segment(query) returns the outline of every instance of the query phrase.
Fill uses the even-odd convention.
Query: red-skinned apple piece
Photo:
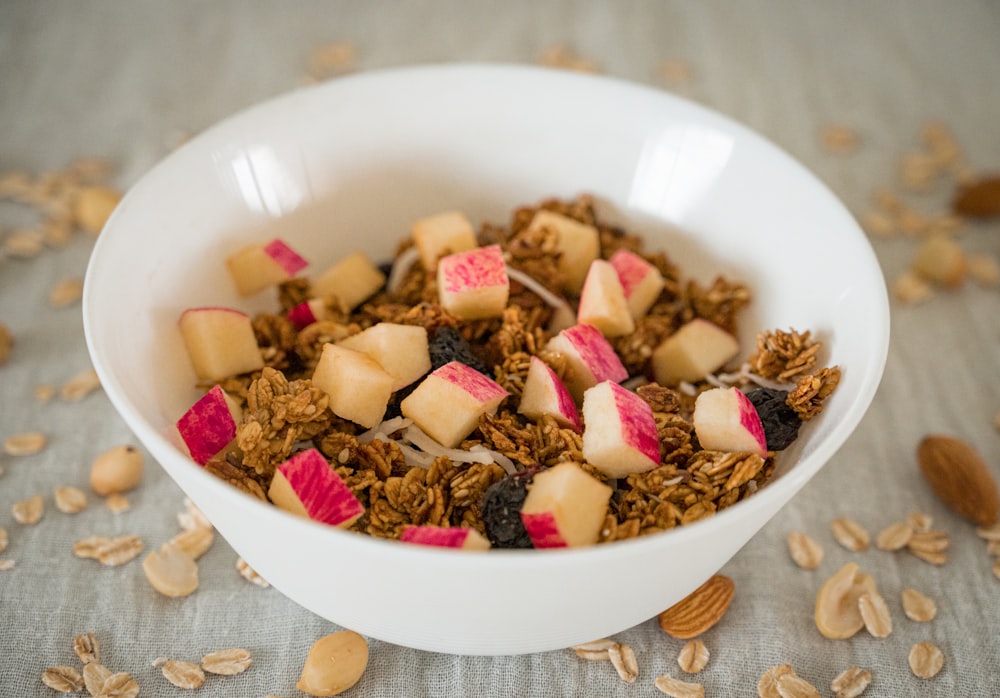
[[[625,292],[616,270],[609,261],[598,259],[592,262],[585,280],[580,297],[577,316],[579,322],[591,325],[600,330],[605,337],[616,337],[631,333],[635,330],[635,322],[625,296]]]
[[[413,525],[404,528],[400,540],[409,543],[466,550],[487,550],[491,548],[489,541],[473,528],[461,527],[418,526]]]
[[[325,299],[319,298],[314,298],[304,301],[289,309],[286,315],[288,319],[298,331],[318,321],[327,319],[330,316]]]
[[[446,448],[454,448],[475,429],[483,415],[495,413],[501,402],[509,393],[497,383],[476,370],[456,361],[452,361],[432,372],[399,404],[402,415],[412,419],[417,426]]]
[[[587,473],[577,463],[565,461],[535,474],[520,512],[520,517],[535,548],[573,547],[593,544],[597,542],[607,511],[612,489]]]
[[[753,404],[745,394],[735,387],[710,389],[699,394],[696,400],[692,421],[698,440],[703,449],[731,452],[751,452],[763,456],[767,454],[766,437],[761,420]]]
[[[449,211],[417,220],[411,227],[411,233],[423,266],[428,271],[434,270],[438,260],[441,256],[473,249],[477,246],[475,231],[470,221],[461,212]]]
[[[252,295],[264,289],[287,280],[291,278],[308,266],[308,262],[280,238],[276,238],[267,243],[256,243],[245,246],[225,259],[225,263],[238,293],[242,296]]]
[[[739,353],[739,343],[735,337],[710,321],[700,318],[695,318],[684,325],[666,339],[653,351],[651,362],[656,383],[666,386],[672,386],[682,381],[693,382],[698,381],[722,367]]]
[[[538,419],[547,415],[552,417],[560,425],[581,432],[581,424],[578,409],[568,389],[552,368],[536,356],[532,356],[518,408],[518,412],[532,419]]]
[[[651,407],[638,395],[610,381],[604,381],[589,389],[584,393],[583,412],[585,427],[583,435],[583,454],[586,461],[610,477],[617,478],[651,470],[660,464],[659,438]]]
[[[181,416],[176,425],[181,438],[187,446],[192,459],[200,465],[204,465],[209,460],[225,448],[236,436],[237,425],[241,418],[239,405],[227,395],[220,385],[216,384],[200,398]]]
[[[328,343],[323,346],[323,350],[312,376],[312,384],[327,394],[330,400],[330,409],[337,415],[368,428],[373,427],[381,422],[392,392],[393,378],[379,363],[366,354],[333,344]]]
[[[222,307],[199,307],[187,309],[181,314],[178,325],[184,344],[198,379],[208,382],[218,381],[224,378],[261,369],[264,364],[253,330],[250,317],[241,311]]]
[[[320,452],[310,448],[295,455],[277,467],[268,492],[269,499],[277,506],[293,514],[338,527],[348,527],[364,513],[364,507]]]
[[[437,283],[440,303],[449,312],[463,319],[477,319],[500,316],[506,307],[509,295],[509,282],[502,250],[499,245],[491,245],[448,255],[439,259],[437,266]]]
[[[629,250],[623,248],[616,251],[608,260],[617,273],[620,282],[631,314],[635,321],[645,316],[650,308],[659,296],[664,286],[664,279],[658,268],[639,255]]]
[[[583,323],[579,323],[562,331],[547,343],[546,349],[564,355],[568,365],[568,373],[565,382],[571,394],[577,402],[582,402],[584,390],[605,380],[620,382],[628,377],[627,371],[611,345],[597,328]]]

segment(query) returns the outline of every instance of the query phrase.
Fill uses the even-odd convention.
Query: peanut
[[[141,452],[132,445],[121,445],[108,450],[98,456],[93,462],[90,475],[90,484],[95,493],[102,496],[126,492],[137,486],[141,480],[143,471],[143,458]]]

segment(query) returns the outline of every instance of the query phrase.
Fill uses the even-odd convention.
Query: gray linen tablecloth
[[[310,75],[336,80],[334,72],[443,61],[551,62],[668,89],[727,114],[764,133],[817,173],[860,218],[875,208],[874,192],[889,189],[927,218],[945,210],[955,181],[946,177],[921,196],[900,184],[901,160],[922,147],[921,132],[931,120],[947,124],[974,171],[1000,170],[1000,5],[992,0],[864,2],[454,2],[211,2],[5,0],[0,6],[0,170],[42,174],[64,168],[79,157],[100,156],[116,164],[111,183],[124,190],[183,138],[246,106],[302,85]],[[684,642],[666,636],[652,619],[615,637],[636,652],[641,675],[633,685],[622,682],[608,662],[587,662],[569,650],[517,657],[442,656],[371,641],[371,664],[351,696],[655,696],[654,678],[666,673],[703,683],[709,696],[754,696],[758,677],[770,666],[786,662],[827,696],[836,674],[853,664],[872,671],[867,696],[1000,696],[1000,586],[984,541],[937,500],[919,476],[914,453],[921,436],[935,431],[960,436],[980,451],[996,477],[1000,474],[1000,290],[971,282],[917,304],[893,301],[892,340],[884,381],[862,426],[819,475],[722,570],[736,582],[736,599],[723,621],[703,636],[712,658],[697,676],[680,673],[675,659]],[[237,677],[212,676],[194,694],[204,696],[291,696],[308,647],[337,626],[310,614],[275,591],[248,584],[236,571],[236,554],[220,538],[200,561],[201,587],[189,598],[170,600],[148,586],[139,559],[117,568],[73,557],[72,542],[89,535],[140,535],[150,548],[176,534],[184,495],[149,458],[142,486],[127,495],[131,509],[115,515],[93,493],[84,512],[66,515],[54,506],[54,488],[70,484],[86,491],[90,463],[102,450],[136,441],[100,390],[77,402],[37,399],[36,386],[59,386],[89,366],[78,302],[56,310],[49,305],[49,291],[67,278],[83,276],[94,238],[81,233],[28,259],[8,254],[20,238],[12,232],[37,223],[31,207],[0,202],[0,242],[15,235],[0,257],[0,320],[16,337],[11,357],[0,369],[0,438],[31,431],[44,432],[49,445],[34,456],[0,455],[0,524],[10,539],[0,558],[15,565],[0,572],[0,696],[55,695],[40,679],[47,666],[78,666],[73,637],[90,630],[100,640],[104,665],[133,675],[145,696],[188,695],[166,682],[153,661],[159,657],[196,661],[212,650],[243,646],[253,655],[253,667]],[[846,642],[822,638],[812,621],[815,593],[824,579],[852,559],[876,578],[895,621],[892,635],[879,640],[863,632]],[[874,533],[915,511],[925,512],[951,537],[947,564],[935,566],[907,553],[851,552],[837,544],[829,526],[836,517],[850,517]],[[872,238],[890,286],[908,268],[920,237],[898,235]],[[785,537],[794,530],[810,533],[826,550],[819,570],[802,571],[790,559]],[[1000,253],[1000,221],[964,226],[957,239],[968,253]],[[909,648],[926,640],[943,651],[944,667],[934,679],[918,679],[907,666]],[[899,592],[913,586],[937,601],[938,618],[921,624],[904,617]],[[42,494],[46,514],[33,526],[15,522],[14,504]],[[317,48],[331,45],[325,66],[309,62]]]

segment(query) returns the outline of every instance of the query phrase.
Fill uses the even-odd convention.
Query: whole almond
[[[732,602],[735,591],[735,585],[732,579],[724,575],[716,574],[688,596],[658,615],[658,621],[661,629],[667,634],[679,639],[689,639],[699,636],[715,625],[723,616]]]
[[[974,218],[982,218],[1000,215],[1000,175],[981,178],[959,189],[952,201],[952,210],[959,215]]]
[[[931,488],[944,503],[963,517],[980,526],[990,526],[997,522],[1000,511],[1000,492],[986,464],[974,448],[960,439],[941,435],[929,435],[920,442],[917,451],[917,459],[921,472]]]

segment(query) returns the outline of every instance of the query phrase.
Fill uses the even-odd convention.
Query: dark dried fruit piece
[[[1000,175],[984,177],[962,187],[957,191],[952,203],[952,209],[957,215],[973,218],[984,218],[996,216],[1000,216]]]
[[[797,413],[786,402],[788,391],[769,388],[760,388],[748,393],[747,396],[756,409],[763,425],[766,439],[766,443],[768,451],[779,451],[788,447],[797,437],[801,421]]]
[[[482,373],[488,377],[492,377],[492,373],[487,365],[478,357],[474,354],[470,345],[459,333],[456,329],[445,326],[435,330],[429,342],[429,352],[433,371],[452,361],[458,361]]]
[[[533,544],[524,526],[520,516],[520,509],[527,495],[527,486],[531,481],[536,470],[530,469],[506,477],[488,488],[483,497],[481,514],[488,538],[493,546],[499,548],[532,548]]]

